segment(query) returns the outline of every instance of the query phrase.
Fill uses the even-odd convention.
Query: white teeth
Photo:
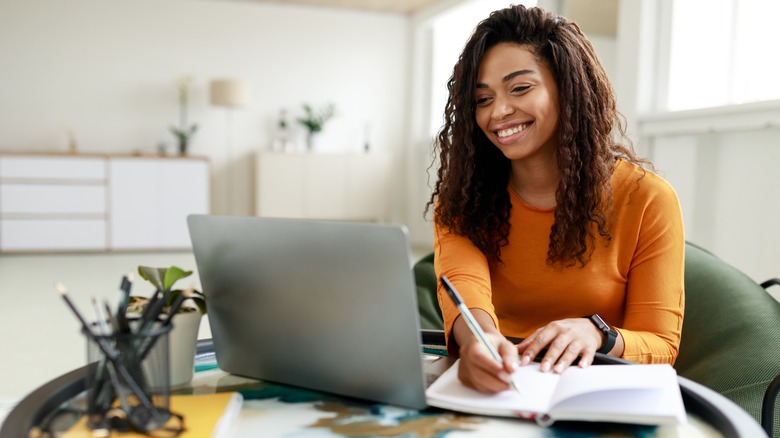
[[[497,133],[498,137],[501,138],[507,137],[514,134],[522,131],[526,129],[530,124],[531,123],[525,123],[505,130],[499,131]]]

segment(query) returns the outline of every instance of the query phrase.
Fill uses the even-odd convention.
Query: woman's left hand
[[[552,370],[557,373],[561,373],[579,357],[578,366],[583,367],[589,366],[593,361],[596,352],[604,342],[603,335],[588,318],[570,318],[552,322],[540,328],[517,345],[518,351],[521,358],[520,366],[524,366],[533,361],[540,351],[547,347],[547,351],[542,359],[540,369],[544,372]]]

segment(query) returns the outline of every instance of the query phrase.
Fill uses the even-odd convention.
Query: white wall
[[[671,0],[621,0],[618,33],[618,97],[629,124],[629,131],[638,143],[639,153],[652,159],[658,171],[676,188],[682,208],[687,239],[706,248],[759,282],[780,275],[780,229],[776,225],[780,212],[780,181],[777,176],[777,161],[780,156],[780,100],[670,113],[665,112],[671,40],[669,34]],[[772,54],[772,48],[768,46],[763,52]]]
[[[659,171],[675,188],[679,195],[685,223],[686,239],[704,247],[744,272],[758,282],[780,276],[780,230],[777,225],[780,214],[780,181],[777,164],[780,160],[780,128],[776,125],[762,128],[701,133],[658,135],[647,138],[652,142],[652,158]]]
[[[0,10],[0,150],[66,151],[68,128],[73,130],[81,152],[153,153],[158,143],[165,140],[172,152],[175,142],[167,127],[178,122],[176,81],[182,76],[193,75],[189,120],[200,124],[189,153],[212,158],[214,213],[253,214],[253,177],[251,154],[270,147],[279,108],[286,107],[290,121],[302,113],[300,104],[307,102],[317,106],[333,101],[338,115],[325,129],[321,145],[327,151],[359,151],[365,140],[365,125],[369,122],[371,148],[395,155],[395,162],[400,166],[407,121],[406,102],[408,86],[409,20],[406,16],[335,9],[230,1],[183,0],[2,0]],[[232,112],[232,160],[226,154],[228,119],[226,110],[208,105],[208,83],[212,78],[239,77],[251,82],[251,106]],[[398,217],[403,215],[399,193],[390,201]],[[235,205],[228,211],[225,194],[230,187]],[[395,186],[404,188],[402,176]]]

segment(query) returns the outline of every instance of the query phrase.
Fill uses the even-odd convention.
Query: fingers
[[[565,346],[561,338],[557,338],[553,343],[542,360],[542,367],[545,372],[551,369],[556,373],[561,373],[581,355],[587,356],[587,350],[578,339],[574,339]]]
[[[544,355],[541,360],[540,370],[544,372],[552,371],[558,373],[562,372],[579,358],[578,366],[583,367],[588,366],[592,363],[595,352],[599,347],[602,341],[601,336],[590,321],[583,318],[575,318],[555,321],[541,328],[517,345],[518,352],[521,354],[520,365],[524,366],[531,362],[546,348]]]
[[[542,332],[542,328],[536,330],[536,332],[524,339],[521,343],[517,345],[518,353],[521,355],[520,360],[520,365],[525,366],[531,363],[542,349],[547,345],[548,341],[545,332]]]
[[[515,345],[503,338],[497,347],[500,357],[501,355],[504,371],[511,374],[518,368],[519,364],[519,358],[518,351]]]
[[[503,363],[499,362],[491,356],[485,347],[478,342],[471,342],[460,347],[460,354],[459,379],[466,385],[482,392],[493,393],[508,390],[511,379],[511,374],[518,365],[517,351],[513,344],[500,336],[489,336],[490,340],[494,345],[501,356]]]

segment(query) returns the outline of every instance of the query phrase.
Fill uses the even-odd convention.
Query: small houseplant
[[[189,95],[189,86],[192,81],[192,77],[185,77],[179,80],[178,85],[179,117],[179,126],[171,126],[170,129],[177,141],[178,149],[180,155],[186,155],[191,137],[197,129],[198,125],[196,124],[189,125],[187,121],[187,115]]]
[[[172,303],[184,298],[183,305],[179,306],[175,314],[171,315],[173,327],[168,336],[169,354],[169,378],[170,386],[174,387],[186,384],[192,379],[194,368],[194,359],[200,322],[207,309],[205,296],[194,288],[182,289],[174,289],[174,284],[179,280],[191,275],[193,271],[186,271],[176,266],[171,266],[167,268],[156,268],[145,266],[138,266],[138,272],[141,277],[156,287],[155,294],[160,299],[166,298],[161,313],[166,315],[170,313]],[[127,313],[142,313],[150,303],[150,298],[138,296],[130,296]],[[194,306],[187,304],[191,302]]]
[[[205,297],[201,292],[191,288],[183,290],[181,289],[173,289],[174,284],[179,280],[187,277],[191,275],[193,271],[186,271],[176,266],[172,266],[168,268],[156,268],[145,266],[138,266],[138,274],[145,280],[152,284],[158,291],[164,294],[169,291],[169,293],[163,308],[163,312],[167,314],[171,305],[180,295],[184,295],[184,299],[190,299],[202,316],[207,310]],[[128,312],[142,312],[145,308],[149,301],[149,298],[138,296],[131,296],[128,308]],[[177,312],[190,312],[196,310],[189,306],[181,306]]]
[[[315,136],[323,130],[325,123],[331,119],[335,114],[335,106],[331,103],[316,111],[310,104],[303,104],[304,116],[297,118],[297,122],[304,126],[307,130],[306,144],[308,150],[312,150]]]

